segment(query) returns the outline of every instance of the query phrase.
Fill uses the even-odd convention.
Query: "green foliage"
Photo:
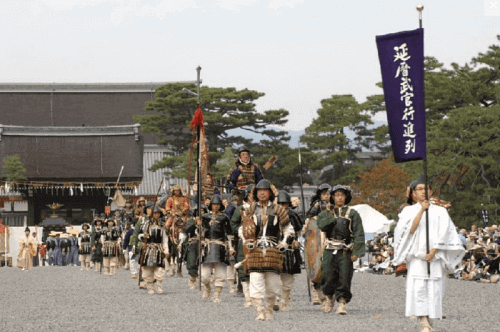
[[[310,171],[326,170],[313,182],[348,183],[357,173],[352,166],[348,166],[348,161],[352,161],[356,160],[355,153],[361,151],[362,148],[371,148],[374,137],[373,131],[367,129],[367,126],[373,124],[370,115],[363,112],[363,108],[355,99],[352,95],[333,95],[331,98],[322,100],[321,103],[322,107],[317,111],[318,117],[314,119],[311,125],[306,128],[305,133],[301,138],[302,142],[306,143],[309,151],[304,151],[305,166],[306,164]],[[356,135],[355,139],[350,139],[344,134],[345,127],[351,129]]]
[[[229,136],[226,131],[238,128],[257,133],[261,133],[272,140],[277,136],[276,131],[267,126],[284,125],[287,121],[288,111],[282,109],[278,110],[270,110],[259,114],[255,108],[255,100],[262,97],[264,93],[245,89],[200,87],[201,106],[205,122],[205,132],[210,155],[210,164],[213,165],[223,155],[226,148],[238,145],[252,143],[248,139],[238,136]],[[181,90],[185,88],[193,91],[197,87],[193,84],[182,84],[169,84],[158,88],[155,93],[155,100],[146,102],[145,109],[155,114],[135,115],[133,120],[141,124],[143,131],[159,137],[159,144],[168,146],[171,151],[170,155],[154,164],[153,170],[165,167],[185,167],[181,164],[186,159],[184,155],[188,150],[193,137],[189,125],[196,109],[197,99]]]
[[[11,155],[3,158],[3,170],[2,177],[6,179],[6,181],[13,182],[24,180],[26,180],[25,174],[26,170],[20,159],[19,155]]]
[[[440,189],[444,199],[453,201],[452,218],[455,217],[462,227],[468,226],[477,221],[481,203],[485,204],[485,208],[493,212],[500,202],[500,140],[500,106],[484,107],[474,106],[448,111],[448,118],[440,121],[434,125],[428,133],[428,150],[430,170],[435,179],[441,179]],[[492,213],[491,218],[498,221],[498,214]]]
[[[222,179],[224,184],[229,170],[234,164],[235,158],[232,150],[230,147],[226,147],[226,148],[223,154],[217,161],[215,164],[211,165],[211,170],[213,174],[214,180],[218,180]]]

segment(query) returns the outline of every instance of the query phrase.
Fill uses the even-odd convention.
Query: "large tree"
[[[409,183],[410,175],[393,164],[389,158],[380,161],[370,169],[362,171],[358,174],[359,180],[353,186],[355,193],[352,204],[367,204],[384,214],[392,214],[397,213],[400,205],[406,201],[405,192]]]
[[[218,158],[222,156],[226,147],[251,143],[251,141],[241,136],[231,136],[227,134],[228,130],[237,128],[269,136],[276,132],[270,126],[281,126],[287,122],[288,111],[282,109],[257,112],[254,102],[265,94],[255,91],[246,89],[201,87],[200,91],[201,105],[205,121],[205,131],[210,153],[210,163],[214,164]],[[135,115],[134,120],[140,123],[144,132],[152,134],[160,138],[159,144],[168,146],[171,152],[169,156],[155,163],[151,170],[163,168],[176,168],[183,159],[180,155],[189,150],[193,135],[189,129],[189,124],[195,112],[197,103],[196,98],[184,92],[183,89],[195,90],[196,86],[192,84],[168,84],[158,88],[155,93],[155,100],[145,102],[145,110],[153,113],[145,115]]]
[[[451,213],[453,219],[460,226],[469,226],[479,220],[478,215],[482,202],[492,213],[492,217],[496,222],[500,221],[499,215],[500,193],[500,134],[500,106],[485,107],[477,106],[470,106],[447,112],[447,117],[434,125],[428,133],[428,144],[429,172],[435,180],[435,188],[445,199],[453,202]]]
[[[311,125],[306,128],[305,134],[301,136],[301,141],[305,143],[309,151],[304,151],[305,163],[309,170],[321,174],[314,182],[324,182],[349,183],[358,172],[349,172],[351,162],[356,160],[355,152],[359,152],[364,148],[370,148],[374,136],[373,131],[369,130],[368,126],[373,124],[370,115],[363,112],[363,108],[352,95],[333,95],[332,97],[321,101],[321,108],[317,111],[318,117],[314,119]],[[346,129],[353,131],[356,135],[354,139],[350,139],[346,134]]]

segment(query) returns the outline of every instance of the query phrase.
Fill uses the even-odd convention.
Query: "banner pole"
[[[426,156],[423,160],[423,167],[425,187],[425,197],[426,201],[429,201],[428,186],[428,181],[427,177],[428,173],[427,160],[427,153]],[[428,255],[430,252],[429,228],[429,210],[430,206],[425,212],[426,220],[426,251]],[[421,29],[423,28],[422,17],[422,12],[424,8],[423,4],[418,4],[416,8],[419,13],[419,28]],[[425,114],[425,79],[424,81],[423,88],[424,98],[424,116]],[[427,272],[430,277],[430,262],[427,262]],[[423,71],[422,75],[423,79],[425,75],[425,69],[423,65],[422,70]],[[425,152],[426,150],[426,140],[425,141]],[[425,132],[426,134],[426,129]]]

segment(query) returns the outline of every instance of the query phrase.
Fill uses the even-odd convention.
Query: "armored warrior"
[[[81,266],[81,270],[90,270],[90,266],[91,242],[91,234],[89,231],[90,226],[87,222],[82,225],[82,230],[79,234],[78,239],[78,248],[79,258]]]
[[[321,212],[326,210],[330,207],[331,197],[330,189],[331,191],[331,186],[325,183],[319,186],[315,194],[311,200],[310,208],[306,214],[305,224],[303,228],[303,234],[308,226],[308,225],[312,218],[316,218]],[[324,296],[321,292],[319,283],[313,282],[312,292],[313,294],[313,298],[312,302],[315,306],[321,304],[320,298],[324,300]]]
[[[145,214],[146,201],[144,197],[141,196],[137,202],[136,201],[136,206],[134,210],[135,216],[139,215],[139,217]],[[138,217],[137,218],[138,220]]]
[[[283,271],[280,275],[282,284],[282,290],[281,301],[279,309],[283,311],[289,311],[291,308],[291,293],[294,283],[294,275],[301,273],[301,258],[297,234],[299,234],[303,226],[303,222],[297,213],[292,209],[290,195],[285,191],[280,189],[278,196],[278,204],[282,206],[288,213],[289,218],[294,230],[294,235],[289,237],[286,242],[287,246],[284,256]]]
[[[208,173],[207,174],[206,179],[204,184],[202,186],[202,202],[204,202],[207,207],[210,202],[212,196],[216,194],[220,196],[220,192],[219,189],[214,183],[212,174]]]
[[[262,172],[259,165],[251,161],[249,149],[245,146],[241,146],[237,151],[238,157],[234,165],[230,170],[227,176],[227,185],[229,189],[233,189],[244,190],[249,184],[253,184],[257,183],[263,179]]]
[[[320,230],[326,233],[326,237],[321,266],[322,275],[321,280],[321,290],[326,297],[324,305],[322,308],[325,313],[329,313],[333,310],[335,300],[339,302],[336,314],[346,315],[346,304],[352,299],[351,287],[351,283],[354,271],[353,264],[358,258],[363,256],[365,252],[365,240],[363,227],[361,218],[358,212],[347,206],[350,202],[352,198],[352,191],[349,186],[337,185],[331,191],[330,209],[322,212],[318,215],[317,224]]]
[[[293,226],[291,225],[287,211],[281,206],[273,202],[275,197],[270,181],[263,179],[255,187],[252,194],[254,201],[248,210],[242,212],[242,226],[239,230],[243,243],[249,250],[246,256],[246,267],[250,277],[250,294],[252,303],[257,312],[256,320],[273,320],[273,307],[281,285],[280,274],[283,267],[283,257],[282,252],[286,250],[288,238],[294,234]],[[265,303],[265,311],[262,303],[263,299]]]
[[[327,210],[330,203],[331,193],[330,194],[331,186],[325,183],[318,187],[316,194],[312,197],[311,202],[310,208],[306,215],[306,218],[311,218],[319,215],[322,211]]]
[[[249,209],[253,199],[250,194],[255,185],[251,184],[246,187],[244,193],[243,200],[244,200],[242,205],[235,209],[230,220],[230,223],[233,234],[238,236],[237,250],[237,254],[236,258],[237,264],[235,265],[241,265],[237,268],[238,274],[238,282],[241,283],[241,286],[245,300],[243,305],[247,308],[252,308],[252,303],[249,288],[249,275],[245,269],[242,262],[244,261],[246,248],[243,244],[243,239],[239,235],[239,230],[241,226],[242,221],[241,217],[243,212]],[[232,206],[228,207],[231,208]]]
[[[130,216],[126,213],[126,221],[127,219],[124,238],[124,251],[125,257],[128,257],[129,266],[131,274],[130,277],[134,279],[138,279],[138,269],[137,262],[132,251],[132,246],[131,242],[135,228],[135,220]]]
[[[179,243],[179,235],[185,227],[189,213],[189,198],[183,193],[182,188],[178,185],[174,185],[170,190],[170,195],[165,204],[165,209],[162,210],[167,217],[166,224],[167,234],[169,234],[171,246],[170,250],[171,256],[168,263],[168,275],[171,276],[174,274],[175,261],[178,257],[177,247]],[[179,277],[182,277],[182,270],[178,268],[177,273]]]
[[[223,287],[226,280],[226,271],[228,260],[228,256],[235,253],[234,249],[229,247],[227,241],[227,237],[230,233],[229,218],[223,213],[224,209],[220,195],[213,195],[207,208],[212,212],[204,214],[201,218],[196,218],[196,226],[201,227],[202,229],[203,247],[201,273],[201,281],[204,288],[203,295],[203,299],[209,299],[211,291],[210,280],[212,270],[214,271],[215,281],[214,280],[215,290],[213,297],[213,302],[220,303],[220,298]],[[193,230],[187,229],[187,233]]]
[[[114,215],[112,219],[114,220],[115,226],[121,229],[122,229],[123,225],[123,218],[120,210],[118,209],[114,211]]]
[[[104,275],[113,276],[116,272],[116,268],[118,264],[118,254],[122,251],[121,246],[122,246],[121,242],[120,231],[112,218],[107,221],[108,226],[102,230],[100,241],[102,245]]]
[[[94,263],[95,272],[98,273],[100,272],[101,265],[103,261],[102,245],[100,240],[103,232],[103,219],[98,217],[95,221],[95,225],[92,230],[91,241],[92,250],[93,250],[92,256],[92,260]]]
[[[49,265],[54,265],[54,259],[53,255],[56,245],[56,237],[55,239],[56,233],[53,231],[51,231],[48,235],[48,236],[46,240],[47,255],[49,263]]]
[[[125,222],[129,221],[130,222],[134,220],[134,209],[132,204],[132,200],[130,198],[128,199],[127,199],[125,204],[125,208],[123,212],[123,217]],[[128,216],[130,219],[125,218]]]
[[[179,236],[179,243],[177,248],[179,252],[183,252],[185,257],[181,259],[186,261],[186,267],[188,271],[189,277],[188,285],[191,290],[196,290],[196,281],[198,276],[199,258],[199,242],[200,238],[198,232],[200,228],[196,226],[195,218],[190,218],[182,231]]]
[[[142,271],[142,275],[147,286],[148,294],[153,295],[155,291],[153,283],[156,281],[156,293],[163,294],[162,282],[165,276],[165,262],[169,255],[168,237],[166,231],[165,225],[161,218],[161,211],[159,207],[148,202],[146,215],[140,218],[135,228],[131,243],[133,252],[139,252],[139,258],[138,262]]]

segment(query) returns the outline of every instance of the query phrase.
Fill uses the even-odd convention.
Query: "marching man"
[[[156,279],[156,290],[158,294],[163,294],[162,282],[165,276],[165,260],[169,255],[168,238],[164,222],[161,221],[161,211],[159,207],[148,202],[145,216],[141,217],[136,225],[132,239],[133,252],[139,251],[139,263],[142,270],[142,274],[147,286],[148,294],[153,295],[155,292],[153,283]]]
[[[234,254],[234,248],[226,249],[227,245],[227,237],[230,232],[229,219],[223,212],[224,208],[220,195],[214,195],[211,199],[208,208],[211,212],[203,215],[201,218],[196,218],[196,226],[202,227],[203,241],[203,253],[201,271],[201,281],[204,287],[203,295],[203,299],[208,299],[211,291],[210,280],[213,269],[215,278],[215,291],[213,297],[213,302],[220,303],[220,298],[226,279],[226,275],[228,259],[228,254]]]
[[[425,181],[421,176],[410,184],[407,203],[410,204],[402,210],[399,216],[399,221],[395,230],[394,244],[395,254],[394,259],[396,266],[406,261],[407,265],[406,300],[406,316],[418,316],[422,332],[428,332],[433,331],[430,318],[442,318],[442,303],[447,269],[453,269],[461,260],[465,254],[465,250],[459,238],[454,225],[446,209],[429,203],[425,198]],[[427,209],[429,213],[429,244],[430,252],[427,254],[426,233],[426,219],[424,215]],[[430,276],[428,272],[427,263],[430,263]],[[429,189],[429,197],[432,193]]]
[[[283,267],[283,257],[282,253],[287,248],[287,239],[295,233],[289,219],[288,212],[281,206],[273,202],[275,197],[270,182],[265,179],[256,184],[252,194],[255,202],[241,214],[242,226],[239,230],[239,235],[245,245],[249,250],[246,256],[246,266],[250,276],[250,295],[252,303],[257,312],[255,320],[273,320],[273,307],[280,290],[281,284],[280,274]],[[278,242],[281,237],[282,241]]]
[[[361,218],[358,212],[347,206],[352,198],[352,189],[348,186],[338,185],[332,188],[331,193],[332,197],[330,206],[330,210],[325,210],[318,215],[317,224],[320,230],[326,233],[325,247],[323,252],[321,268],[322,273],[321,282],[321,290],[326,297],[325,304],[322,309],[325,313],[329,313],[333,310],[335,300],[339,302],[339,306],[336,311],[337,314],[346,315],[346,304],[352,299],[351,287],[351,283],[354,271],[353,264],[358,258],[363,256],[365,252],[365,236]]]
[[[79,254],[79,258],[81,265],[81,270],[88,270],[90,269],[91,239],[91,234],[89,231],[90,226],[87,222],[82,225],[82,230],[79,234],[78,240]]]

